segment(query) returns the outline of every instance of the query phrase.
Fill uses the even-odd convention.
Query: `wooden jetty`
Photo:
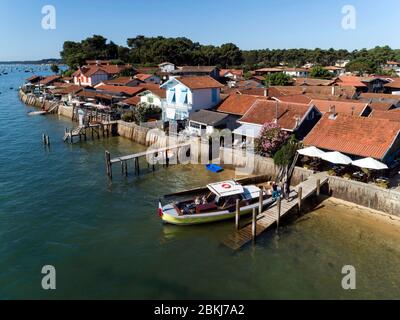
[[[116,121],[105,121],[107,122],[91,123],[86,125],[82,125],[70,130],[66,129],[64,134],[63,141],[73,143],[74,137],[79,137],[80,142],[83,138],[86,142],[88,133],[91,135],[93,139],[96,135],[99,140],[101,136],[106,137],[110,137],[112,130],[112,126],[118,122]]]
[[[180,148],[185,148],[190,147],[191,143],[183,143],[175,145],[156,149],[152,149],[142,152],[120,157],[115,158],[111,159],[110,153],[107,151],[105,152],[106,170],[108,176],[112,179],[112,168],[113,164],[120,163],[121,167],[121,174],[127,176],[128,174],[128,161],[134,162],[135,174],[139,175],[140,172],[139,161],[140,158],[146,158],[149,156],[160,158],[160,154],[165,164],[168,168],[169,164],[169,152],[175,150],[179,151]],[[155,171],[155,164],[152,164],[153,171]]]
[[[258,215],[254,211],[251,225],[247,225],[240,229],[239,224],[238,213],[236,219],[236,231],[223,240],[223,244],[234,250],[238,250],[246,244],[256,239],[256,237],[275,224],[279,227],[280,219],[293,209],[296,208],[301,211],[303,201],[314,194],[319,195],[321,186],[328,182],[328,176],[324,173],[319,173],[310,177],[305,181],[301,183],[292,190],[290,192],[288,199],[280,199],[272,206],[265,211]]]

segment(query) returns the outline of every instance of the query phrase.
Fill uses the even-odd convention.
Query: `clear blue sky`
[[[387,44],[395,48],[400,48],[400,0],[394,0],[269,0],[204,0],[198,1],[176,0],[66,0],[0,0],[0,61],[57,57],[65,40],[79,41],[94,34],[100,34],[119,44],[125,44],[127,38],[142,34],[148,36],[185,36],[201,43],[218,45],[228,42],[233,42],[243,49],[280,48],[331,48],[355,49]],[[57,30],[42,30],[41,25],[42,16],[41,9],[46,4],[54,5],[57,11]],[[352,4],[357,10],[357,26],[355,30],[344,30],[341,26],[342,17],[342,6]]]

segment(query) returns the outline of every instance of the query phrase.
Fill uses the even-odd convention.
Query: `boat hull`
[[[226,220],[234,219],[236,214],[235,212],[223,211],[211,213],[198,214],[186,215],[178,215],[175,209],[172,205],[168,205],[163,207],[163,213],[161,218],[164,223],[183,226],[188,225],[194,225],[212,223],[218,222]],[[258,208],[258,204],[259,203],[240,208],[239,216],[243,216],[251,214],[254,208]],[[263,207],[264,209],[270,206],[270,205],[276,201],[269,199],[263,202]]]

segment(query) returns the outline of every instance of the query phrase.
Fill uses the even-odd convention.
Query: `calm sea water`
[[[105,176],[104,150],[109,150],[114,155],[121,155],[144,149],[128,140],[118,137],[69,145],[62,142],[64,128],[72,126],[71,122],[57,116],[31,117],[26,114],[32,109],[19,102],[16,89],[29,74],[15,68],[11,73],[0,77],[0,299],[26,298],[131,299],[277,299],[294,298],[299,299],[400,298],[400,250],[398,232],[384,232],[375,226],[354,218],[350,209],[326,206],[300,220],[290,223],[283,227],[278,238],[273,230],[260,238],[255,247],[250,246],[235,254],[221,245],[221,239],[234,229],[232,222],[199,227],[178,227],[162,225],[156,213],[157,200],[161,195],[225,178],[231,174],[217,175],[206,172],[203,167],[177,166],[137,177],[121,178],[116,169],[114,182],[110,184]],[[341,289],[341,268],[349,263],[357,268],[357,290],[350,292]],[[45,265],[55,265],[57,272],[57,290],[49,292],[41,289],[41,268]],[[41,141],[42,133],[48,133],[52,143],[49,151],[44,148]]]

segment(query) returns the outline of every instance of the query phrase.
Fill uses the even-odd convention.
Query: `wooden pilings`
[[[316,192],[316,196],[319,197],[321,192],[321,180],[319,179],[317,179],[316,184],[317,185]]]
[[[105,152],[106,168],[107,175],[111,180],[112,178],[112,166],[110,152],[106,151]]]
[[[240,228],[240,201],[238,198],[236,201],[236,207],[235,218],[235,222],[236,230],[239,230]]]
[[[45,146],[50,146],[50,139],[48,135],[44,134],[42,134],[42,141]]]
[[[255,241],[257,234],[257,209],[255,208],[253,208],[252,217],[252,235],[253,241]]]
[[[302,192],[303,194],[303,189],[304,188],[300,187],[298,189],[298,211],[299,215],[301,214],[302,206],[303,197]]]
[[[279,229],[281,214],[282,206],[281,197],[279,197],[277,201],[277,221],[276,219],[277,227],[277,231],[278,233]]]

